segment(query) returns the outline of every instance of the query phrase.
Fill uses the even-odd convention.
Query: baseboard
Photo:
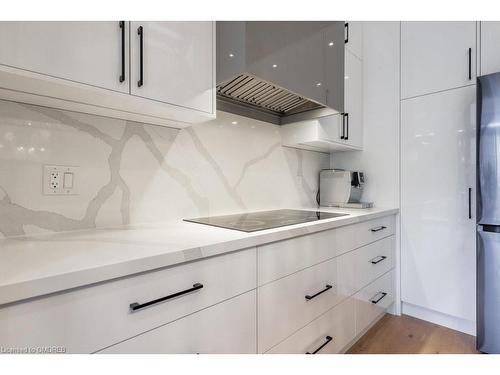
[[[455,330],[475,336],[476,334],[476,322],[474,321],[464,319],[445,314],[419,306],[403,302],[402,305],[402,313],[407,315],[449,328]]]

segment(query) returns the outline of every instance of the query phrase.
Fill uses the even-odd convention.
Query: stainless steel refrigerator
[[[479,77],[477,87],[477,211],[477,349],[482,352],[489,353],[500,353],[500,72]]]

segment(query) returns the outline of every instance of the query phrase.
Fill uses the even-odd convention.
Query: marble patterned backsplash
[[[282,147],[277,126],[221,112],[216,115],[218,119],[181,130],[0,100],[0,237],[9,237],[47,232],[56,232],[174,220],[191,217],[290,207],[310,207],[314,205],[319,169],[329,168],[329,156],[325,154]],[[78,166],[75,182],[77,194],[64,196],[43,195],[43,165]]]

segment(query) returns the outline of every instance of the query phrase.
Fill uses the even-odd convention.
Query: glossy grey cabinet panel
[[[244,72],[251,74],[297,94],[339,111],[343,111],[344,75],[344,22],[277,21],[273,22],[267,21],[243,22],[235,21],[233,22],[217,22],[217,83],[225,82]]]
[[[325,64],[326,100],[327,106],[334,108],[341,112],[345,111],[344,95],[345,91],[345,73],[344,27],[344,23],[340,22],[332,22],[325,30],[325,38],[324,42],[325,50]],[[343,90],[339,90],[340,86]]]

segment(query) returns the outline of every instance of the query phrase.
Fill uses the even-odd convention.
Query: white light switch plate
[[[78,182],[77,173],[79,167],[73,166],[44,165],[43,168],[43,195],[76,195],[77,193],[76,187]]]

